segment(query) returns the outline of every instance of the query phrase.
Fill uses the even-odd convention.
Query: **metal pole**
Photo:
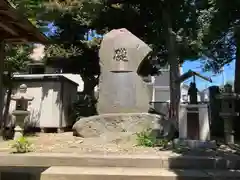
[[[5,43],[6,42],[2,41],[0,43],[0,126],[2,129],[3,119],[3,112],[4,98],[3,91],[4,93],[3,88],[4,88],[3,83],[3,77],[4,67],[5,51]]]

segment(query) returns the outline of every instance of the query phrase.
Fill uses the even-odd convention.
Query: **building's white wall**
[[[46,91],[44,92],[43,90],[42,98],[43,96],[42,104],[40,120],[40,127],[60,127],[60,108],[62,101],[61,103],[60,95],[61,83],[57,81],[53,82],[45,82],[41,85],[43,85],[42,89]]]
[[[52,73],[54,72],[54,68],[50,68],[49,66],[49,72],[51,73],[47,74],[49,73],[41,74],[15,74],[14,77],[19,78],[17,77],[26,78],[34,78],[32,79],[39,78],[44,78],[46,76],[62,76],[71,81],[78,84],[78,92],[84,91],[83,90],[84,86],[84,83],[80,75],[79,74],[75,74],[61,73],[57,74],[59,73]]]
[[[160,87],[155,86],[154,89],[154,98],[155,96],[154,101],[157,102],[166,102],[170,100],[170,91],[169,87],[166,87],[162,86],[164,87],[158,86]]]
[[[153,87],[154,91],[153,89],[153,101],[159,102],[163,102],[170,101],[170,87],[168,86],[166,86],[166,80],[162,86],[161,81],[162,77],[160,78],[161,75],[158,76],[154,77],[153,84],[154,84]],[[180,101],[183,102],[184,102],[184,96],[187,96],[188,98],[188,87],[186,85],[182,84],[181,87],[181,94]],[[201,94],[199,92],[197,96],[198,102],[201,102],[202,100]]]
[[[30,103],[29,108],[30,113],[31,111],[30,122],[33,126],[43,128],[56,128],[65,127],[69,125],[68,120],[67,110],[69,106],[68,106],[76,96],[77,92],[77,88],[74,84],[65,82],[65,90],[63,95],[64,99],[64,104],[62,104],[60,96],[61,96],[61,85],[60,81],[48,82],[50,81],[37,81],[33,82],[27,81],[26,82],[22,81],[21,83],[16,83],[14,87],[18,88],[20,84],[26,84],[28,87],[27,94],[34,97],[34,100]],[[11,101],[10,106],[10,114],[14,110],[16,105],[15,101]],[[63,105],[62,122],[60,120],[60,112],[61,114],[60,107]],[[16,92],[16,89],[13,91]]]
[[[170,101],[170,88],[166,86],[155,86],[153,91],[154,95],[153,101],[159,102],[163,102]],[[188,98],[188,89],[184,87],[181,87],[181,97],[180,101],[183,102],[184,102],[184,96],[187,96]],[[201,101],[201,97],[199,93],[198,94],[198,99],[199,103]]]
[[[59,125],[59,106],[60,100],[58,96],[58,92],[60,92],[60,82],[48,82],[44,81],[40,82],[26,82],[22,81],[21,83],[16,83],[14,87],[18,88],[20,84],[26,84],[28,88],[27,90],[27,94],[34,97],[33,101],[30,102],[29,106],[29,110],[31,113],[30,119],[30,123],[34,126],[39,127],[58,127]],[[10,106],[10,113],[15,109],[16,103],[15,101],[11,101]],[[16,92],[16,88],[14,91]]]
[[[169,106],[168,107],[170,100],[170,96],[169,77],[169,72],[165,71],[162,77],[162,75],[161,75],[153,77],[153,81],[152,79],[153,84],[152,107],[159,112],[161,112],[165,114],[167,114]],[[188,99],[188,86],[184,85],[186,84],[181,84],[181,91],[180,102],[184,103],[184,97],[185,95]],[[198,99],[199,103],[201,101],[201,97],[199,93],[198,94]]]
[[[167,69],[163,69],[162,73],[160,75],[153,77],[153,81],[152,79],[153,85],[153,90],[154,88],[153,97],[153,101],[170,101],[170,96],[169,81],[170,75],[169,68],[165,68]],[[183,96],[187,96],[188,98],[188,87],[184,84],[182,82],[181,87],[181,97],[180,101],[183,102]],[[200,102],[202,98],[201,97],[200,93],[198,93],[198,102]],[[180,66],[180,72],[182,75],[183,71],[182,68]]]

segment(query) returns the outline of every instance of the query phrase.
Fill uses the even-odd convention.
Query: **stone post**
[[[3,111],[4,99],[3,88],[4,90],[3,79],[4,66],[5,52],[5,43],[6,42],[2,41],[0,43],[0,128],[2,128],[3,122],[4,121],[3,118]]]

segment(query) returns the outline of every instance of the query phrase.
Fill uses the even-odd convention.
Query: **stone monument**
[[[26,122],[28,120],[30,113],[28,110],[28,103],[34,99],[34,97],[28,96],[27,93],[27,87],[25,84],[21,84],[23,85],[20,85],[19,90],[16,94],[11,97],[11,101],[12,100],[16,101],[16,107],[12,114],[15,120],[14,137],[15,140],[23,135],[23,130],[24,122]]]
[[[149,46],[142,41],[126,29],[117,29],[111,31],[104,36],[100,47],[99,54],[101,69],[101,75],[99,85],[99,91],[98,110],[99,114],[108,113],[126,113],[143,112],[147,112],[149,108],[149,104],[151,97],[152,90],[149,83],[144,82],[142,78],[137,73],[138,70],[142,62],[147,59],[149,54],[152,50]]]

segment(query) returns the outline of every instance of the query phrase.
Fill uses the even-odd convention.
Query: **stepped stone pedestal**
[[[185,156],[167,153],[162,151],[161,156],[157,155],[115,155],[77,154],[66,153],[60,154],[51,153],[37,154],[33,153],[25,155],[23,154],[19,155],[15,154],[2,154],[0,165],[2,166],[0,174],[1,179],[16,179],[16,177],[24,179],[55,180],[63,179],[66,180],[74,180],[78,179],[87,180],[96,180],[100,179],[111,180],[113,179],[118,180],[122,179],[129,180],[134,180],[138,179],[145,180],[157,180],[155,179],[163,180],[178,180],[182,179],[195,180],[204,179],[208,180],[219,179],[223,180],[236,179],[240,178],[239,168],[240,168],[239,158],[218,157],[190,156]],[[7,175],[6,172],[10,172]]]

